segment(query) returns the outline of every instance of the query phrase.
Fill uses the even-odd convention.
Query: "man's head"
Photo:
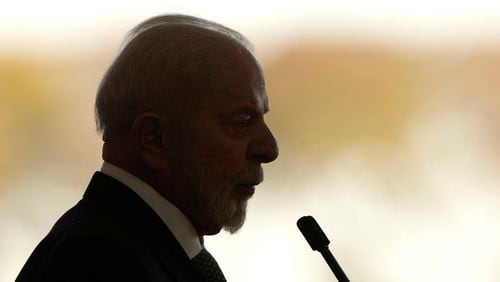
[[[273,161],[278,155],[276,142],[262,116],[269,110],[263,73],[259,64],[251,53],[250,44],[242,35],[221,25],[193,17],[180,15],[168,15],[149,19],[133,29],[122,51],[105,75],[98,92],[96,102],[96,114],[98,127],[103,133],[104,146],[103,155],[104,159],[121,167],[141,178],[181,210],[191,221],[201,235],[218,233],[222,227],[234,232],[242,226],[245,216],[246,203],[253,193],[253,187],[263,180],[261,164]]]

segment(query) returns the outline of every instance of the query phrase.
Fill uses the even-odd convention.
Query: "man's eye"
[[[249,124],[250,120],[250,118],[247,118],[237,121],[234,127],[237,132],[244,132],[247,128]]]

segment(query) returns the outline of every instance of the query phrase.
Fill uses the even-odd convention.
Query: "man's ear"
[[[165,151],[165,141],[163,138],[162,130],[164,130],[161,116],[155,113],[143,113],[137,116],[133,124],[131,134],[132,142],[134,145],[134,153],[138,158],[146,163],[151,169],[160,170],[167,168],[167,155]]]

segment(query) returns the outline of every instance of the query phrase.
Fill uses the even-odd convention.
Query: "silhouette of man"
[[[245,219],[247,201],[254,194],[255,186],[263,181],[262,163],[274,161],[278,155],[277,142],[264,121],[264,115],[269,109],[262,69],[252,53],[250,44],[241,34],[217,23],[186,15],[163,15],[147,20],[131,30],[123,48],[105,75],[98,90],[95,106],[98,129],[103,135],[102,169],[94,174],[87,189],[79,203],[63,215],[33,252],[16,281],[225,281],[223,274],[212,256],[204,249],[203,236],[217,234],[222,228],[233,233],[241,228]]]

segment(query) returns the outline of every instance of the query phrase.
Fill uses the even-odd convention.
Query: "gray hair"
[[[95,104],[95,110],[97,130],[103,133],[104,140],[128,132],[137,116],[142,112],[157,109],[159,105],[172,111],[180,111],[184,107],[192,107],[196,100],[201,99],[200,95],[210,92],[214,76],[214,68],[220,67],[219,62],[224,56],[224,52],[214,52],[228,47],[228,45],[241,53],[251,53],[253,48],[244,36],[235,31],[217,23],[191,16],[175,14],[157,16],[142,22],[129,32],[123,44],[120,52],[105,74],[98,89]]]

